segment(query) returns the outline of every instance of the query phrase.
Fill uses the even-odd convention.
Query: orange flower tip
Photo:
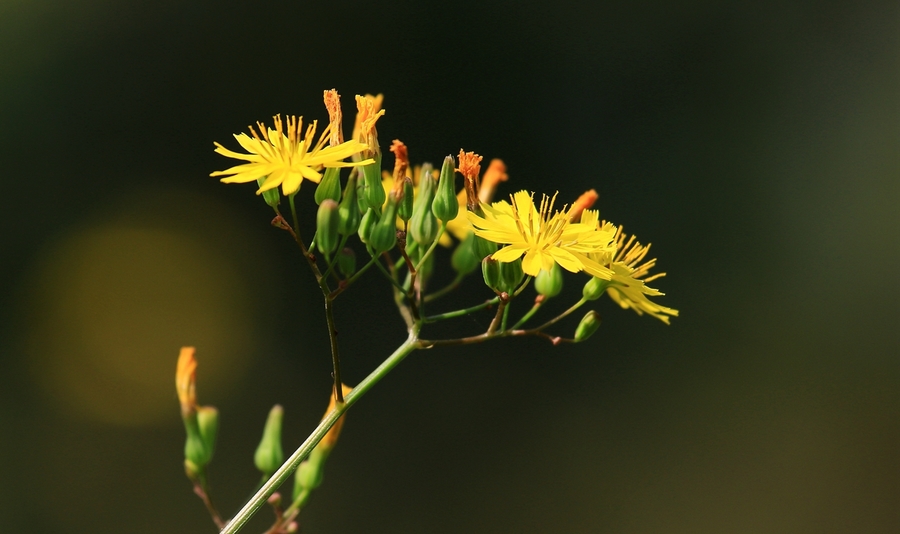
[[[183,411],[187,412],[196,407],[196,389],[195,385],[197,362],[194,355],[196,351],[194,347],[182,347],[179,356],[176,369],[176,388],[181,406]]]
[[[481,185],[478,192],[479,199],[482,203],[489,204],[493,198],[497,186],[500,182],[504,182],[508,180],[508,176],[506,172],[506,167],[503,161],[495,158],[491,162],[481,180]]]
[[[466,177],[475,177],[477,178],[480,173],[480,163],[483,158],[479,155],[472,152],[467,153],[461,148],[458,158],[459,166],[456,170]]]
[[[593,188],[579,196],[570,209],[569,214],[570,221],[579,221],[584,210],[591,208],[599,197],[598,193]]]
[[[334,89],[324,91],[324,102],[329,115],[329,119],[331,128],[331,137],[330,142],[331,146],[337,146],[344,142],[342,126],[342,115],[340,103],[340,94]]]

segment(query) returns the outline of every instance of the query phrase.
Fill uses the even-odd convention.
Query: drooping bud
[[[340,173],[340,168],[336,167],[330,167],[325,169],[323,177],[317,186],[315,191],[314,198],[317,204],[321,205],[324,200],[329,199],[339,201],[341,196]]]
[[[344,193],[338,211],[338,216],[339,220],[338,231],[342,236],[348,236],[356,232],[359,226],[360,220],[360,211],[357,202],[357,172],[351,172],[350,177],[344,189]]]
[[[388,201],[381,217],[369,236],[368,244],[377,252],[380,253],[390,250],[396,245],[397,235],[396,222],[398,199],[392,191],[388,196]]]
[[[576,329],[574,337],[576,342],[580,342],[589,338],[599,327],[601,322],[599,314],[595,311],[591,310],[583,317]]]
[[[275,405],[270,411],[267,418],[263,432],[262,438],[254,454],[254,462],[258,470],[260,470],[265,478],[269,478],[282,464],[284,460],[284,456],[281,441],[283,409],[280,405]]]
[[[551,298],[559,294],[563,287],[563,276],[562,269],[554,262],[551,271],[541,270],[535,278],[535,288],[537,293],[547,298]]]
[[[369,244],[370,237],[379,220],[378,216],[372,208],[368,208],[365,214],[363,215],[358,228],[358,236],[363,243]]]
[[[344,142],[342,124],[342,114],[340,102],[340,96],[336,90],[324,90],[324,102],[329,115],[331,131],[330,142],[330,146],[338,146]]]
[[[475,240],[477,237],[474,233],[470,232],[459,244],[454,251],[451,258],[451,264],[453,268],[458,274],[463,275],[469,274],[477,268],[481,262],[481,258],[476,255],[475,248]]]
[[[451,221],[457,216],[459,209],[459,205],[456,198],[455,185],[455,163],[452,156],[447,156],[444,161],[441,171],[438,185],[434,200],[432,204],[432,210],[435,217],[444,223]]]
[[[597,192],[593,189],[591,189],[580,195],[576,201],[572,205],[568,212],[569,219],[573,222],[579,222],[584,211],[591,208],[598,198]]]
[[[414,201],[413,212],[409,230],[414,241],[424,247],[430,246],[436,237],[438,230],[437,220],[432,211],[432,205],[435,195],[435,181],[432,175],[432,165],[425,163],[421,169],[418,190],[418,194]]]
[[[315,240],[317,246],[323,253],[330,254],[336,249],[339,242],[339,206],[336,201],[329,199],[325,199],[320,205],[317,212],[317,227]]]
[[[345,247],[338,253],[338,268],[341,274],[348,278],[354,274],[356,270],[356,256],[354,251],[351,248]]]
[[[583,288],[583,298],[590,301],[596,300],[602,296],[610,281],[603,280],[592,276],[591,279],[587,282]]]
[[[503,161],[499,159],[492,159],[481,180],[478,192],[478,197],[481,203],[488,204],[492,201],[498,184],[508,180],[508,176],[506,171],[506,167]]]
[[[278,188],[269,189],[262,192],[262,195],[266,204],[275,209],[280,203],[280,194]],[[267,177],[262,177],[257,179],[257,183],[261,188]]]

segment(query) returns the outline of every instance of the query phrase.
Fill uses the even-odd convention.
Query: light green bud
[[[338,232],[343,236],[348,236],[356,232],[359,227],[361,216],[357,201],[357,174],[352,172],[344,190],[344,194],[339,207],[338,214],[339,219]]]
[[[410,223],[410,233],[414,241],[425,247],[430,246],[436,237],[439,229],[438,222],[432,211],[436,183],[432,176],[432,168],[430,164],[423,164],[421,171],[418,193],[414,203],[413,214]]]
[[[522,263],[521,257],[511,262],[500,262],[499,268],[500,272],[501,291],[510,294],[512,294],[522,281],[524,278],[524,273],[521,267]]]
[[[481,258],[477,257],[474,251],[474,245],[476,236],[470,232],[463,241],[460,242],[454,251],[451,258],[451,264],[454,270],[461,275],[467,275],[476,269],[481,262]]]
[[[383,214],[371,232],[368,243],[376,252],[381,253],[392,249],[396,244],[397,237],[396,220],[396,216],[398,200],[393,191],[388,197],[388,201]]]
[[[603,294],[609,282],[592,276],[591,279],[587,282],[583,288],[583,297],[587,300],[593,301],[601,297]]]
[[[340,175],[340,168],[334,167],[325,169],[324,175],[317,186],[314,196],[316,203],[320,205],[324,200],[329,199],[339,201],[341,196]]]
[[[326,254],[331,254],[337,247],[339,240],[339,206],[336,201],[329,199],[325,199],[320,205],[317,212],[317,218],[316,243],[319,250]]]
[[[379,213],[385,201],[386,195],[382,184],[381,173],[381,153],[375,155],[375,162],[371,164],[363,166],[362,171],[364,178],[364,183],[365,199],[368,206],[374,209]]]
[[[362,242],[368,244],[371,233],[377,224],[379,219],[375,212],[372,208],[368,208],[361,220],[358,229],[358,236]]]
[[[438,185],[434,200],[432,204],[432,210],[435,217],[444,223],[451,221],[457,216],[459,209],[459,204],[456,196],[455,185],[455,159],[451,156],[447,156],[444,161],[441,171]]]
[[[405,222],[409,221],[413,213],[414,191],[413,185],[411,179],[408,177],[404,177],[402,192],[402,196],[398,203],[398,211],[397,211],[399,218]]]
[[[278,187],[277,187],[264,191],[261,193],[263,197],[266,204],[273,208],[277,207],[280,203],[280,196]],[[267,177],[262,177],[257,180],[257,184],[261,187],[265,181]]]
[[[282,465],[284,458],[281,441],[283,409],[280,405],[275,405],[269,412],[265,425],[262,438],[254,454],[254,462],[257,468],[263,473],[264,477],[268,478]]]
[[[558,264],[554,263],[550,271],[541,270],[535,278],[535,288],[537,293],[547,298],[551,298],[559,294],[563,287],[563,275],[562,270]]]
[[[501,292],[502,283],[501,280],[499,262],[489,257],[485,257],[481,262],[482,268],[482,272],[485,283],[488,287],[497,292]]]
[[[589,338],[599,327],[601,322],[599,314],[595,311],[591,310],[583,317],[576,329],[574,338],[576,342],[580,342]]]
[[[212,459],[215,449],[218,427],[218,411],[215,407],[209,406],[200,406],[197,410],[197,419],[199,434],[206,451],[206,463],[209,463]]]

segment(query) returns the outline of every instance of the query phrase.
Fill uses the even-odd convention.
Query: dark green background
[[[226,515],[237,509],[258,479],[250,461],[267,409],[278,401],[286,407],[285,447],[294,448],[326,408],[330,364],[320,301],[311,277],[285,235],[267,225],[272,214],[248,185],[222,185],[207,175],[230,164],[212,151],[214,139],[236,148],[229,135],[278,112],[325,119],[321,91],[336,87],[350,121],[353,94],[384,92],[387,113],[379,124],[381,142],[406,141],[413,161],[437,160],[462,148],[506,160],[511,178],[501,195],[525,188],[570,198],[596,187],[601,214],[650,242],[668,276],[656,283],[667,295],[662,302],[683,312],[670,327],[598,300],[604,325],[588,344],[555,348],[535,338],[415,353],[352,410],[321,487],[302,516],[303,532],[895,532],[900,522],[900,362],[897,201],[900,197],[897,2],[700,2],[654,5],[495,2],[375,4],[76,0],[6,1],[0,5],[0,149],[3,161],[0,372],[0,532],[214,532],[181,469],[183,436],[172,379],[179,345],[198,345],[200,401],[222,410],[220,446],[212,468],[213,495]],[[352,293],[339,309],[347,383],[357,383],[403,338],[403,329],[377,276]],[[446,334],[475,334],[481,316],[447,326]],[[472,280],[458,302],[482,299],[486,291]],[[267,509],[249,532],[263,531],[271,513]],[[563,300],[576,298],[579,286],[572,277]]]

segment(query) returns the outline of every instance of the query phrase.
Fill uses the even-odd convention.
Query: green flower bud
[[[339,221],[338,232],[343,236],[348,236],[356,232],[359,227],[361,214],[357,201],[357,174],[352,172],[344,190],[344,194],[339,207],[338,214]]]
[[[310,454],[309,458],[300,464],[295,474],[294,499],[296,499],[302,490],[312,491],[322,484],[324,476],[324,469],[325,461],[330,452],[316,447]]]
[[[262,195],[267,205],[273,208],[279,205],[280,201],[280,196],[278,187],[276,187],[262,192]],[[257,179],[257,184],[261,187],[265,181],[268,176]]]
[[[202,406],[197,408],[197,420],[200,437],[206,451],[206,464],[211,461],[214,453],[218,428],[218,411],[215,407],[209,406]]]
[[[398,204],[398,216],[405,222],[409,221],[413,212],[414,194],[414,190],[412,182],[410,178],[404,177],[402,192],[402,196]]]
[[[339,206],[336,201],[329,199],[325,199],[320,205],[317,212],[316,246],[325,254],[331,254],[337,247],[339,240],[339,236],[338,232],[339,226]]]
[[[592,301],[600,298],[603,294],[609,282],[592,276],[591,279],[587,282],[583,288],[583,295],[584,299]]]
[[[435,195],[436,182],[431,175],[432,170],[430,164],[425,164],[422,168],[418,194],[415,200],[414,207],[409,229],[414,241],[425,247],[430,246],[437,236],[439,228],[438,222],[432,211],[432,206]]]
[[[492,254],[497,251],[497,246],[496,244],[476,235],[473,242],[472,249],[476,256],[479,260]]]
[[[563,275],[562,270],[555,262],[550,271],[541,270],[536,277],[534,282],[536,291],[541,295],[547,298],[553,297],[559,294],[563,287]]]
[[[360,177],[359,174],[359,167],[354,167],[351,171],[351,178],[354,174],[353,170],[356,171],[357,183],[357,188],[356,186],[358,210],[361,214],[365,213],[369,206],[366,200],[366,195],[365,180],[364,176]]]
[[[207,450],[204,442],[200,434],[195,420],[193,424],[186,423],[187,436],[184,449],[185,465],[186,474],[190,479],[195,480],[202,478],[205,473],[205,468],[209,460]]]
[[[371,232],[368,243],[376,252],[381,253],[392,249],[396,244],[397,233],[396,224],[396,216],[398,200],[393,191],[388,197],[388,201],[383,214]]]
[[[459,204],[456,196],[455,185],[455,159],[451,156],[447,156],[444,160],[440,175],[438,186],[432,206],[433,214],[441,221],[446,223],[452,220],[457,216],[459,209]]]
[[[500,262],[499,268],[500,270],[500,281],[502,285],[501,291],[512,294],[522,281],[525,276],[521,266],[522,262],[521,258],[511,262]]]
[[[461,241],[454,251],[451,258],[451,264],[454,270],[461,275],[467,275],[476,269],[482,260],[475,254],[474,247],[476,236],[471,231],[462,242]]]
[[[282,465],[284,458],[281,442],[283,412],[283,408],[279,405],[275,405],[269,412],[265,425],[262,438],[254,454],[254,461],[256,466],[263,474],[265,478],[269,477]]]
[[[481,262],[482,268],[482,272],[485,283],[488,287],[497,292],[501,292],[502,283],[501,280],[499,262],[489,257],[485,257]]]
[[[339,253],[337,258],[338,262],[338,268],[341,274],[348,278],[354,274],[356,270],[356,257],[355,253],[351,248],[345,247]]]
[[[600,315],[595,311],[591,310],[583,317],[576,329],[574,338],[577,343],[585,340],[591,336],[600,326]]]
[[[368,244],[370,235],[377,224],[379,219],[375,212],[372,208],[368,208],[361,220],[358,229],[358,236],[362,242]]]
[[[340,175],[340,168],[334,167],[325,169],[324,175],[317,186],[314,196],[316,203],[320,205],[324,200],[329,199],[339,201],[341,196]]]
[[[362,171],[364,178],[364,183],[365,199],[369,207],[373,208],[379,213],[385,201],[386,195],[382,185],[381,172],[381,153],[375,155],[375,162],[371,164],[363,166]]]

